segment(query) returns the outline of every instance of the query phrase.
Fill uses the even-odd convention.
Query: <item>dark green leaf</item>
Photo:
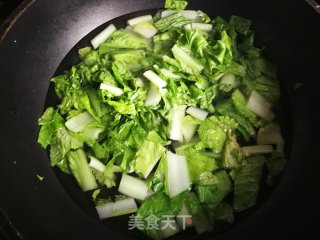
[[[262,172],[262,168],[265,160],[264,156],[260,155],[257,155],[246,158],[246,164],[242,166],[242,167],[236,176],[234,184],[234,203],[233,203],[235,211],[239,212],[255,205],[259,189],[260,184],[260,180]]]

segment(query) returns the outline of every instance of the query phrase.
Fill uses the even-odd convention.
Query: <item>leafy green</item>
[[[175,43],[175,39],[177,38],[178,34],[178,32],[176,31],[171,31],[173,30],[158,34],[153,37],[154,47],[154,52],[157,53],[163,53],[167,55],[171,53],[170,49],[172,48]]]
[[[88,66],[92,66],[99,62],[99,56],[97,51],[93,51],[89,52],[85,57],[84,60],[84,64]]]
[[[183,9],[187,6],[188,2],[183,0],[166,0],[165,3],[165,8],[170,9],[182,10]]]
[[[231,16],[230,21],[229,21],[231,26],[233,27],[235,31],[241,34],[246,35],[250,27],[251,23],[251,21],[247,19],[237,16],[233,16],[235,15]]]
[[[91,51],[92,50],[91,47],[87,46],[87,47],[82,48],[78,50],[79,57],[82,59],[84,59]]]
[[[120,101],[113,101],[109,100],[111,101],[106,102],[115,109],[118,113],[123,114],[132,114],[132,115],[136,114],[136,110],[134,104],[129,104],[129,106],[126,102]]]
[[[164,153],[165,149],[161,143],[163,141],[160,137],[156,132],[153,131],[148,134],[147,138],[141,146],[139,150],[137,151],[135,159],[135,171],[137,174],[141,174],[144,178],[147,178],[153,168]]]
[[[278,81],[275,79],[269,78],[265,76],[262,76],[254,80],[253,89],[251,90],[255,90],[257,91],[269,101],[272,103],[276,103],[279,99],[280,95],[280,90]]]
[[[238,142],[237,141],[236,137],[232,134],[228,134],[227,140],[225,145],[223,161],[223,166],[226,168],[235,168],[242,164],[242,162],[244,155],[242,152]]]
[[[232,93],[232,97],[231,98],[234,106],[239,114],[244,117],[248,119],[251,123],[255,125],[259,125],[259,121],[257,115],[247,108],[247,101],[244,95],[237,89]]]
[[[95,142],[91,147],[91,149],[95,156],[100,159],[104,159],[108,158],[110,150],[110,147],[109,147],[107,142],[104,142],[100,144],[101,143]]]
[[[202,232],[202,229],[205,229],[205,231],[210,230],[212,230],[212,226],[210,226],[210,225],[198,198],[197,197],[194,193],[189,193],[189,195],[187,200],[185,203],[187,208],[189,212],[192,217],[192,222],[195,226],[198,232]]]
[[[178,12],[161,19],[160,19],[154,23],[155,27],[161,32],[164,32],[168,30],[178,30],[183,28],[183,26],[191,22],[190,21],[189,19],[188,19],[182,14]]]
[[[97,186],[96,181],[90,169],[84,152],[82,149],[77,149],[79,150],[69,152],[68,157],[69,164],[70,170],[72,174],[75,178],[82,189],[85,191],[91,190],[97,188]]]
[[[159,233],[151,231],[153,230],[158,231],[155,229],[148,229],[147,226],[148,217],[152,216],[156,218],[159,225],[161,221],[167,215],[174,216],[178,214],[182,207],[184,200],[185,200],[184,195],[186,193],[182,193],[174,198],[170,199],[164,192],[159,192],[146,199],[142,204],[138,210],[137,216],[142,218],[145,226],[143,230],[149,236],[157,239]]]
[[[215,153],[220,153],[223,149],[225,142],[227,138],[227,133],[232,132],[234,131],[237,126],[237,123],[232,119],[228,117],[220,116],[218,117],[213,116],[206,118],[200,125],[198,132],[203,145],[203,147],[207,147],[212,149]]]
[[[237,112],[233,104],[230,100],[226,100],[221,102],[216,105],[216,109],[217,109],[219,113],[225,116],[228,116],[236,121],[238,124],[237,130],[242,134],[243,138],[248,142],[251,137],[255,137],[256,133],[256,132],[250,121]]]
[[[164,97],[163,95],[163,100],[165,104],[165,108],[169,111],[176,105],[192,105],[196,103],[196,101],[189,95],[191,95],[190,91],[187,86],[183,81],[177,81],[170,79],[168,82],[166,89],[167,91],[165,95]]]
[[[59,128],[57,132],[56,144],[60,145],[62,148],[63,153],[67,153],[70,149],[77,149],[82,147],[83,143],[81,137],[81,135],[77,135],[69,131],[65,128]]]
[[[216,222],[220,222],[233,223],[234,221],[234,211],[233,207],[229,204],[225,202],[221,202],[216,208],[214,212],[214,218]]]
[[[206,48],[204,52],[205,58],[207,61],[208,66],[209,64],[209,71],[211,71],[215,69],[224,70],[225,70],[231,67],[232,62],[233,58],[232,47],[232,40],[226,31],[221,31],[219,35],[221,36],[219,38],[214,45],[210,45]]]
[[[111,160],[106,166],[106,168],[103,174],[104,180],[103,178],[103,183],[109,188],[116,186],[116,181],[115,183],[116,178],[115,173],[118,172],[122,172],[122,168],[116,165],[112,164]]]
[[[108,40],[100,45],[99,50],[99,54],[103,54],[108,53],[115,51],[114,49],[148,49],[149,47],[147,41],[125,30],[121,29],[112,33],[112,34],[108,39]]]
[[[51,166],[57,166],[63,171],[69,173],[69,168],[67,159],[67,155],[71,149],[77,149],[83,147],[83,138],[81,135],[68,131],[64,125],[64,121],[60,114],[53,108],[48,108],[43,115],[39,120],[41,127],[38,138],[38,142],[45,148],[50,144],[51,145],[50,152],[50,162]]]
[[[194,147],[190,146],[190,147],[184,149],[178,150],[177,148],[177,153],[186,157],[187,162],[189,170],[190,177],[192,182],[197,184],[200,180],[201,176],[204,172],[209,172],[214,170],[218,168],[216,161],[211,157],[204,151],[199,151],[194,148]]]
[[[217,180],[216,184],[208,185],[197,185],[196,187],[196,191],[200,202],[205,203],[209,203],[213,205],[214,207],[218,205],[232,190],[232,184],[230,179],[226,171],[222,170],[214,174]]]
[[[197,184],[206,186],[207,185],[216,185],[218,182],[218,178],[213,174],[211,174],[213,173],[208,171],[206,172],[202,172],[200,176],[199,177],[199,182],[198,180]]]
[[[203,67],[198,61],[186,51],[182,48],[176,44],[175,44],[171,50],[173,54],[175,59],[179,62],[181,69],[185,72],[191,74],[200,74],[201,70],[202,72]]]
[[[64,121],[60,114],[59,115],[58,111],[51,107],[47,108],[38,122],[41,127],[40,130],[38,137],[38,143],[45,149],[48,145],[53,143],[57,132],[59,128],[64,126]]]
[[[262,172],[263,162],[264,164],[265,157],[261,155],[257,155],[246,158],[246,162],[248,164],[243,165],[237,175],[234,182],[234,209],[238,212],[253,206],[255,205],[259,189],[260,184],[260,180]]]
[[[278,176],[284,169],[286,165],[287,160],[285,158],[282,153],[276,151],[272,153],[271,157],[267,158],[266,161],[266,165],[270,174],[270,175],[274,176]]]

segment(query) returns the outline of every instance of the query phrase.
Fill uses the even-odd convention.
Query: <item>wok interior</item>
[[[279,24],[283,19],[282,5],[279,5],[279,9],[274,9],[274,1],[271,1],[269,7],[253,1],[215,1],[215,3],[200,1],[193,1],[190,5],[190,9],[200,9],[207,13],[210,17],[221,16],[228,20],[231,15],[238,15],[252,20],[252,27],[255,32],[255,46],[264,48],[265,57],[277,65],[282,95],[280,109],[276,109],[279,116],[279,120],[285,141],[286,141],[285,150],[287,158],[290,160],[290,152],[292,141],[293,132],[292,125],[292,111],[291,102],[294,84],[296,83],[295,79],[290,72],[292,60],[292,55],[291,50],[294,45],[288,38],[293,34],[290,29],[280,29],[285,23]],[[77,52],[79,48],[89,45],[91,39],[108,25],[112,22],[118,28],[125,27],[127,19],[145,14],[153,14],[158,10],[146,10],[132,13],[119,17],[98,27],[86,36],[72,48],[61,63],[54,75],[62,74],[73,65],[80,61]],[[64,174],[59,170],[55,169],[56,175],[67,192],[78,205],[89,215],[99,221],[90,193],[84,193],[76,183],[72,176]],[[276,182],[275,186],[271,187],[267,186],[264,181],[261,186],[257,202],[257,206],[236,215],[235,222],[232,227],[242,222],[264,205],[268,198],[272,197],[272,193],[281,179],[281,176]],[[102,223],[118,232],[125,233],[129,235],[142,237],[142,234],[135,231],[128,231],[128,216],[122,216],[103,220]],[[53,85],[50,85],[46,101],[45,107],[57,105],[59,100],[55,94]],[[189,229],[176,237],[177,239],[188,237],[193,230]],[[221,225],[215,229],[214,234],[218,234],[229,228]],[[294,17],[289,15],[288,21]]]

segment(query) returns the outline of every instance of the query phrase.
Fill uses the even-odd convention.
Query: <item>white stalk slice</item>
[[[137,207],[135,200],[132,198],[124,198],[126,199],[119,200],[114,203],[114,205],[112,215],[114,216],[118,216],[131,213],[136,212],[138,208]]]
[[[261,115],[262,118],[268,121],[272,121],[274,119],[275,115],[271,110],[269,110],[265,113],[262,114],[264,115]]]
[[[267,109],[269,109],[270,108],[272,104],[267,101],[261,94],[254,90],[251,93],[251,94],[248,101],[248,103],[251,97],[251,100],[257,104],[262,106]]]
[[[110,25],[95,37],[91,40],[91,43],[95,50],[96,49],[101,45],[101,44],[107,40],[114,31],[116,31],[115,25],[111,24]]]
[[[176,79],[180,79],[181,77],[179,75],[175,74],[171,71],[164,68],[161,68],[160,70],[163,75],[169,78]]]
[[[182,121],[183,117],[184,119],[186,106],[184,105],[185,106],[180,106],[172,109],[171,115],[170,118],[170,123],[169,138],[176,141],[183,142],[183,135],[181,129]]]
[[[93,140],[99,139],[98,138],[100,134],[101,133],[102,133],[104,129],[101,128],[91,127],[87,128],[86,127],[83,131],[83,135],[88,139]]]
[[[124,28],[124,29],[129,32],[133,32],[133,27],[128,25]]]
[[[172,15],[178,11],[172,10],[165,10],[161,12],[161,18],[164,18],[169,16]]]
[[[181,131],[183,135],[183,137],[186,142],[188,142],[192,139],[196,132],[197,131],[198,125],[194,124],[184,124],[182,123],[181,127]]]
[[[193,28],[191,24],[186,24],[184,27],[185,30],[193,30]]]
[[[159,88],[162,88],[166,86],[167,84],[168,83],[164,80],[153,71],[151,70],[147,70],[149,71],[146,71],[143,75],[154,84]]]
[[[208,112],[212,114],[216,111],[215,108],[212,103],[211,103],[208,109]]]
[[[105,165],[100,161],[94,157],[93,156],[89,156],[90,161],[89,164],[90,167],[98,171],[103,173],[105,170]]]
[[[160,231],[159,229],[160,238],[163,239],[168,238],[178,233],[180,230],[175,220],[163,220],[160,224]],[[170,225],[166,225],[166,221],[170,221]]]
[[[98,186],[96,182],[96,180],[89,165],[87,161],[86,155],[82,149],[79,149],[74,151],[70,151],[68,156],[69,166],[72,173],[83,191],[89,191],[97,188]]]
[[[148,196],[148,188],[145,182],[137,178],[124,174],[123,174],[121,179],[118,191],[121,193],[134,198],[136,199],[143,200]]]
[[[259,145],[262,144],[277,144],[280,139],[282,139],[279,126],[275,125],[273,126],[268,126],[264,128],[259,129],[258,133],[257,134],[257,142]]]
[[[204,67],[200,64],[191,56],[184,50],[181,48],[176,44],[175,44],[172,49],[171,49],[174,56],[177,60],[182,62],[191,68],[192,68],[192,70],[196,72],[200,72],[202,71]]]
[[[257,144],[261,145],[264,144],[276,144],[277,146],[277,151],[283,153],[284,149],[284,139],[283,139],[281,134],[280,127],[276,125],[272,125],[274,126],[269,126],[265,128],[262,128],[258,131],[257,136]]]
[[[100,89],[106,90],[108,91],[115,96],[119,96],[123,94],[123,90],[117,87],[103,83],[100,84]]]
[[[156,86],[151,82],[150,81],[150,86],[145,103],[145,106],[154,106],[158,105],[158,104],[161,100],[161,95],[158,87]]]
[[[190,115],[202,121],[207,117],[208,113],[207,111],[200,109],[196,107],[192,107],[192,106],[188,108],[186,112]]]
[[[208,32],[212,30],[212,24],[200,23],[190,23],[192,24],[187,24],[184,26],[185,30],[199,30]]]
[[[197,11],[191,10],[183,10],[179,11],[171,10],[166,10],[162,12],[161,13],[161,18],[164,18],[174,14],[178,12],[185,16],[187,19],[194,20],[198,18],[198,14]]]
[[[137,87],[144,87],[145,83],[142,79],[138,77],[139,78],[135,78],[135,83]]]
[[[111,217],[118,216],[135,212],[137,211],[137,206],[133,198],[124,198],[124,199],[116,201],[117,202],[108,202],[104,204],[95,207],[98,213],[100,219],[110,218]]]
[[[231,73],[228,73],[224,75],[223,76],[220,81],[221,84],[231,85],[235,84],[236,79],[235,75]]]
[[[128,25],[133,26],[138,24],[141,23],[149,21],[152,21],[152,16],[150,15],[145,15],[137,17],[131,19],[127,21]]]
[[[159,88],[159,91],[161,95],[162,96],[166,95],[168,91],[166,88]]]
[[[133,31],[148,39],[152,38],[157,32],[158,31],[151,22],[141,22],[143,23],[136,24],[133,29]]]
[[[196,82],[195,84],[196,86],[197,87],[202,90],[205,90],[206,89],[208,85],[205,83]]]
[[[65,126],[71,131],[76,132],[80,132],[85,129],[86,126],[90,123],[94,121],[94,120],[89,113],[85,111],[86,112],[84,112],[73,117],[67,121],[65,122]]]
[[[171,198],[177,195],[186,190],[190,187],[191,183],[189,175],[189,172],[186,160],[187,159],[183,156],[178,155],[173,153],[169,151],[167,151],[167,176],[168,190],[168,194]]]
[[[249,146],[243,147],[241,148],[243,152],[246,157],[253,155],[260,154],[265,154],[272,153],[274,151],[272,145],[257,145],[253,146]]]
[[[270,121],[275,117],[274,113],[270,110],[271,104],[261,95],[256,91],[254,89],[251,94],[247,103],[247,107],[253,112],[262,118],[268,121]]]
[[[186,24],[185,26],[184,24],[184,29],[187,30],[193,30],[192,25],[190,24]]]
[[[198,14],[197,11],[191,10],[180,10],[182,11],[178,11],[187,18],[191,20],[194,20],[198,18]]]
[[[109,202],[98,206],[96,206],[96,209],[98,213],[100,219],[103,219],[108,218],[114,216],[112,215],[114,204],[113,202]]]

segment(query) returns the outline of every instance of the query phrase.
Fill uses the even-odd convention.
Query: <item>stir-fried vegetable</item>
[[[253,45],[254,33],[250,28],[251,21],[237,16],[232,16],[228,22],[218,16],[212,20],[203,11],[185,10],[188,2],[181,0],[166,0],[165,9],[154,16],[146,15],[129,19],[126,29],[118,29],[112,23],[91,41],[93,48],[88,46],[79,50],[80,62],[65,73],[52,79],[61,104],[47,109],[39,120],[40,129],[38,141],[44,149],[50,145],[50,160],[52,165],[73,176],[84,191],[95,190],[93,196],[100,219],[136,212],[136,217],[142,218],[141,230],[154,239],[169,237],[186,228],[186,219],[193,220],[187,226],[193,226],[199,234],[212,230],[215,222],[232,223],[234,211],[239,212],[256,204],[264,163],[269,171],[269,178],[279,175],[285,165],[283,150],[284,143],[274,110],[280,96],[279,86],[274,66],[263,57],[262,51]],[[116,186],[120,195],[113,200],[103,198],[101,191]],[[146,228],[149,217],[157,218],[153,229]],[[174,228],[168,228],[163,220],[168,215]],[[183,220],[180,216],[189,216]]]

